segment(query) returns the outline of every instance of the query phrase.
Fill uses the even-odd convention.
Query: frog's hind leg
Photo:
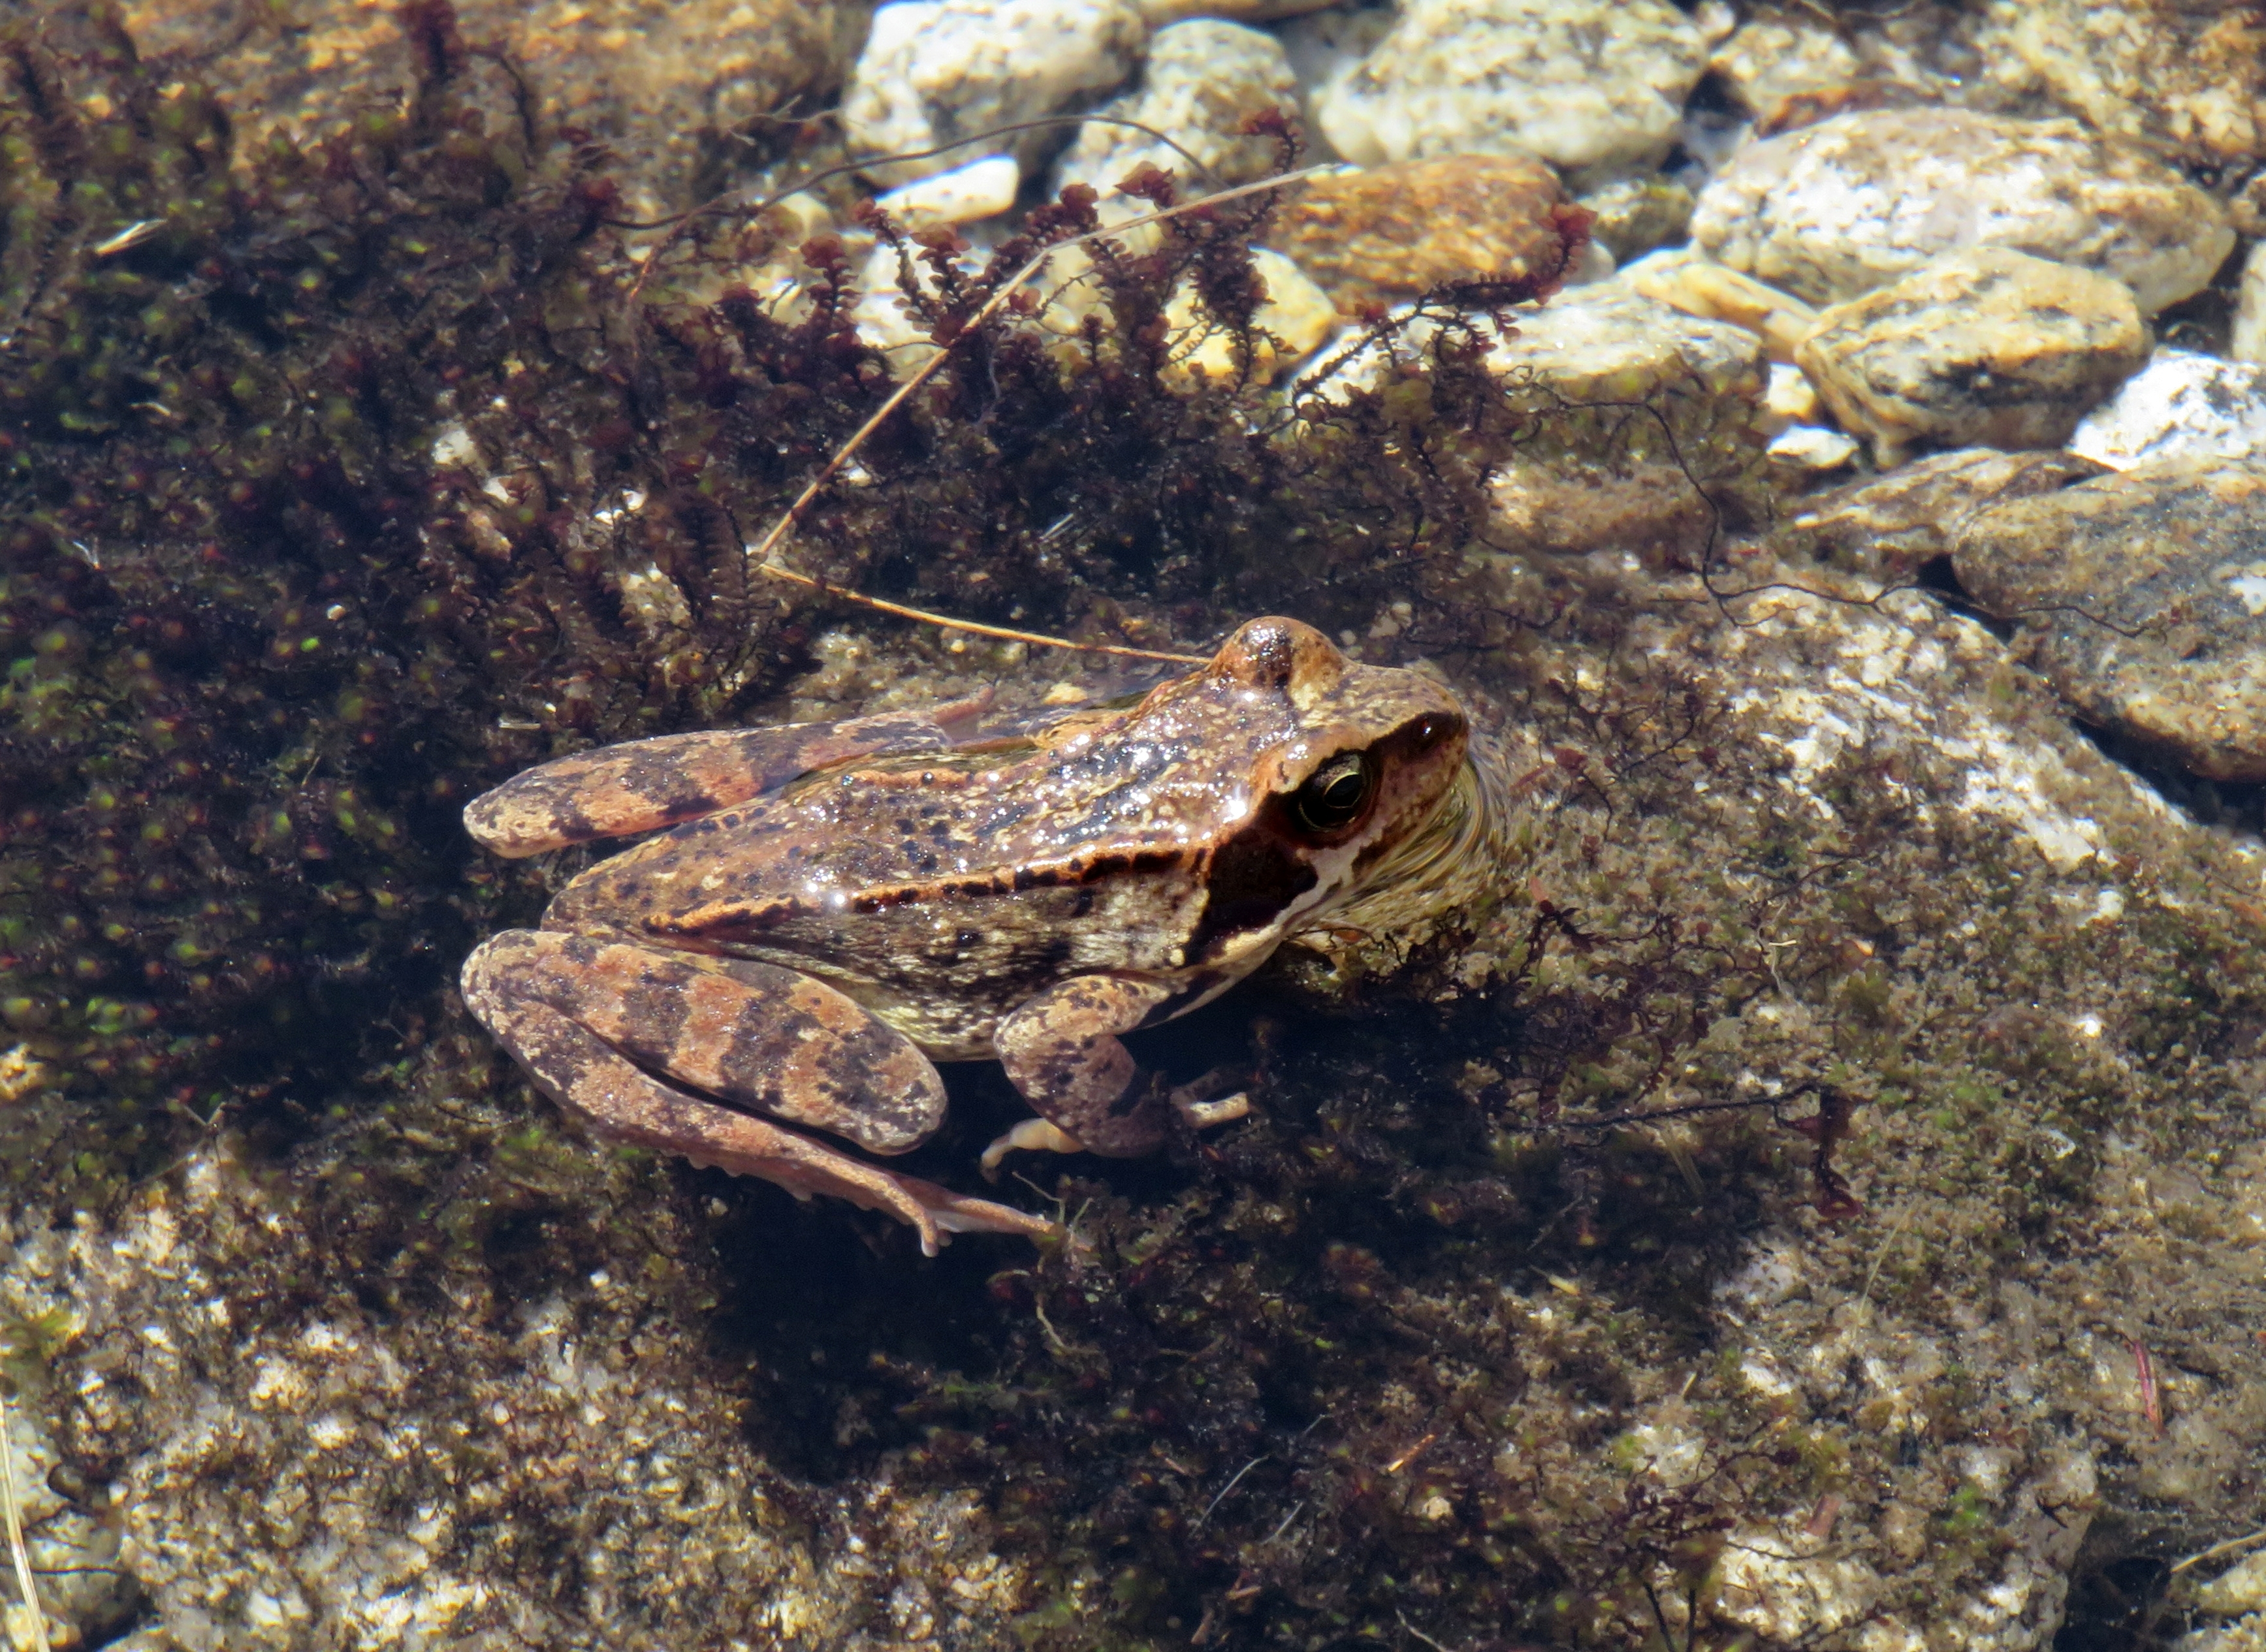
[[[981,713],[990,702],[988,694],[923,712],[890,713],[843,721],[691,733],[625,742],[559,758],[532,768],[475,800],[464,811],[467,830],[483,847],[507,858],[521,858],[579,843],[654,830],[751,800],[812,770],[844,762],[901,753],[947,749],[955,742],[955,727]]]
[[[1156,1020],[1182,992],[1169,984],[1128,976],[1093,975],[1066,980],[1026,1003],[1002,1020],[993,1040],[1010,1080],[1042,1116],[1020,1124],[986,1147],[981,1161],[987,1173],[995,1171],[1008,1151],[1025,1149],[1132,1158],[1150,1153],[1163,1144],[1174,1111],[1199,1128],[1243,1116],[1247,1108],[1243,1096],[1207,1102],[1180,1091],[1159,1094],[1146,1082],[1119,1035]]]
[[[615,1042],[626,1017],[654,1013],[654,1027],[675,1029],[667,1070],[721,1093],[753,1095],[750,1066],[765,1063],[765,1052],[727,1038],[740,1054],[685,1055],[688,1034],[720,1027],[718,1017],[738,985],[741,1012],[760,997],[725,971],[691,967],[703,980],[672,979],[668,967],[682,961],[585,937],[508,931],[482,946],[466,961],[462,981],[466,1004],[557,1105],[600,1137],[683,1155],[694,1162],[766,1180],[801,1197],[822,1193],[893,1215],[917,1230],[925,1253],[933,1255],[949,1232],[1000,1232],[1036,1237],[1055,1232],[1053,1223],[988,1201],[969,1198],[920,1179],[887,1172],[773,1122],[665,1084],[632,1057],[650,1058],[656,1034]],[[603,1013],[607,976],[638,964],[638,994],[618,1000],[614,1012]],[[801,1056],[801,1076],[823,1078],[824,1051]],[[824,1107],[792,1107],[789,1115],[807,1119]],[[926,1059],[907,1043],[903,1053],[926,1068]],[[669,1014],[667,1000],[674,995],[682,1013]]]

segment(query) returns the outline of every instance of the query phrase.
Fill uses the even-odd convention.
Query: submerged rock
[[[1595,242],[1622,261],[1685,238],[1694,203],[1692,190],[1679,180],[1656,174],[1615,179],[1582,194],[1577,203],[1594,216],[1590,234]]]
[[[1561,247],[1561,189],[1552,170],[1530,157],[1466,156],[1323,173],[1301,185],[1277,210],[1266,232],[1269,245],[1293,259],[1349,311],[1414,297],[1439,284],[1531,276],[1556,261]]]
[[[1358,69],[1328,84],[1318,96],[1314,113],[1322,131],[1341,155],[1361,164],[1465,154],[1539,156],[1563,172],[1604,178],[1613,172],[1651,165],[1665,156],[1674,142],[1685,101],[1705,69],[1705,45],[1698,27],[1665,0],[1411,0]]]
[[[1006,211],[1013,205],[1020,183],[1020,167],[1011,157],[994,154],[901,185],[877,196],[873,204],[906,230],[979,221]]]
[[[1816,325],[1817,312],[1803,301],[1735,269],[1709,261],[1686,246],[1656,252],[1619,271],[1622,282],[1687,314],[1730,322],[1760,335],[1775,362],[1790,364],[1799,346]]]
[[[2150,338],[2129,289],[2111,278],[2003,249],[1980,248],[1945,255],[1890,285],[1824,311],[1795,355],[1844,428],[1869,437],[1883,464],[1894,464],[1914,442],[2027,448],[2058,446],[2145,357]]]
[[[1232,332],[1204,313],[1194,288],[1185,283],[1176,289],[1163,318],[1170,332],[1173,383],[1183,383],[1191,376],[1231,381],[1248,372],[1262,380],[1272,379],[1306,358],[1335,330],[1340,319],[1328,295],[1287,256],[1264,249],[1254,250],[1253,267],[1265,287],[1265,300],[1252,317],[1255,331],[1247,358]]]
[[[2102,465],[2056,452],[2008,453],[1987,447],[1940,453],[1906,464],[1890,473],[1834,490],[1809,502],[1777,536],[1788,557],[1836,562],[1882,580],[1901,581],[1953,550],[1961,530],[1973,515],[1995,502],[2052,491],[2101,472]]]
[[[2223,207],[2139,143],[2088,134],[2072,122],[2023,120],[1945,108],[1853,112],[1741,149],[1701,192],[1692,221],[1693,240],[1713,258],[1820,304],[1852,299],[1909,273],[1939,255],[1969,247],[2002,247],[2116,277],[2150,315],[2204,287],[2234,244]]]
[[[1095,109],[1095,114],[1125,118],[1165,133],[1195,157],[1196,163],[1140,131],[1096,121],[1085,125],[1058,163],[1055,187],[1082,182],[1104,194],[1144,164],[1173,172],[1182,199],[1255,180],[1277,169],[1282,157],[1278,141],[1248,131],[1246,122],[1272,109],[1296,110],[1297,84],[1279,41],[1263,32],[1214,19],[1195,19],[1159,29],[1151,39],[1137,87]],[[1148,203],[1118,201],[1118,209],[1149,211]]]
[[[2254,242],[2246,256],[2240,277],[2237,305],[2233,323],[2228,353],[2237,361],[2266,364],[2266,241]]]
[[[2217,780],[2266,781],[2266,465],[2160,459],[2040,496],[1997,504],[1973,515],[1959,532],[1953,561],[1962,585],[1985,610],[2016,624],[2021,652],[2084,719],[2164,750],[2197,774]]]
[[[856,154],[875,157],[925,150],[998,127],[1052,115],[1120,85],[1133,74],[1148,39],[1148,26],[1134,0],[900,0],[880,8],[842,100],[843,134]],[[959,165],[968,155],[947,153],[914,161],[875,162],[865,170],[874,180],[895,185]],[[1008,149],[1027,172],[1063,143],[1066,131],[1027,131],[1007,139]]]
[[[2109,399],[2085,417],[2068,442],[2070,451],[2120,471],[2150,460],[2194,458],[2266,461],[2266,366],[2175,350],[2160,350]]]
[[[2180,0],[1986,0],[1972,26],[1972,40],[1994,82],[2019,92],[2043,89],[2063,106],[2076,111],[2094,128],[2157,145],[2204,164],[2224,166],[2266,157],[2266,26],[2250,5],[2183,4]]]
[[[1828,92],[1850,84],[1862,73],[1862,60],[1842,28],[1816,16],[1791,9],[1783,13],[1769,12],[1748,19],[1713,50],[1708,67],[1738,106],[1751,115],[1765,116],[1791,97]]]

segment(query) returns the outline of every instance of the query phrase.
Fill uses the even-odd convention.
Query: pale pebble
[[[995,154],[895,187],[877,197],[874,204],[906,230],[974,222],[1002,214],[1013,206],[1020,188],[1021,172],[1012,157]]]
[[[2254,244],[2248,250],[2243,265],[2228,352],[2234,360],[2248,362],[2266,362],[2266,240]]]
[[[2115,397],[2086,416],[2067,444],[2070,451],[2117,470],[2159,459],[2215,457],[2266,461],[2266,366],[2168,349],[2158,351],[2145,368],[2123,384]]]
[[[1458,154],[1535,153],[1585,185],[1660,162],[1675,142],[1685,100],[1705,69],[1706,43],[1699,26],[1664,0],[1411,0],[1360,68],[1327,85],[1314,99],[1317,121],[1336,151],[1362,165]]]
[[[2140,365],[2149,347],[2148,334],[2129,289],[2109,277],[1999,248],[1985,246],[1944,255],[1886,288],[1825,311],[1795,355],[1845,431],[1868,437],[1882,467],[1897,463],[1914,442],[2021,449],[2060,446],[2085,414]]]
[[[1789,427],[1814,422],[1820,408],[1816,388],[1800,369],[1787,362],[1773,361],[1770,365],[1763,404],[1764,428],[1773,435]]]
[[[1796,470],[1821,472],[1839,469],[1853,461],[1860,450],[1860,443],[1844,434],[1822,426],[1791,425],[1773,437],[1765,452],[1773,461]]]
[[[1269,379],[1312,354],[1336,327],[1339,316],[1328,294],[1285,255],[1268,249],[1254,248],[1252,260],[1266,288],[1267,296],[1253,318],[1258,333],[1247,367],[1255,378]],[[1205,316],[1191,286],[1183,281],[1167,304],[1165,319],[1172,333],[1167,384],[1187,384],[1202,378],[1232,380],[1246,371],[1232,335]]]
[[[2193,1604],[2197,1610],[2214,1616],[2229,1617],[2266,1610],[2266,1552],[2256,1552],[2246,1557],[2194,1591]]]
[[[2234,242],[2221,205],[2139,144],[2089,134],[2070,121],[2028,121],[1942,107],[1851,112],[1741,149],[1700,193],[1692,225],[1694,242],[1712,258],[1821,304],[1853,298],[1907,274],[1932,258],[1968,246],[2001,246],[2113,275],[2126,284],[2148,315],[2195,293],[2209,282]]]
[[[875,157],[924,150],[1005,125],[1051,116],[1115,88],[1133,74],[1146,42],[1149,28],[1134,0],[899,0],[879,9],[843,99],[840,119],[852,153]],[[898,162],[876,160],[863,170],[876,182],[895,185],[952,169],[965,158],[958,153]],[[1027,172],[1061,145],[1068,128],[1016,134],[1006,147]]]

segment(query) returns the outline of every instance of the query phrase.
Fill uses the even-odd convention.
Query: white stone
[[[1114,186],[1144,163],[1173,172],[1182,199],[1255,180],[1276,169],[1279,154],[1275,142],[1242,132],[1246,119],[1270,107],[1296,112],[1298,84],[1281,43],[1268,33],[1213,19],[1196,19],[1162,28],[1152,38],[1139,86],[1093,113],[1136,121],[1168,135],[1197,162],[1137,129],[1090,121],[1059,162],[1055,186],[1083,182],[1103,193],[1103,219],[1151,210],[1146,202],[1110,195]]]
[[[1771,460],[1800,470],[1820,472],[1841,468],[1854,460],[1860,446],[1854,439],[1837,430],[1814,425],[1795,425],[1787,428],[1771,440],[1765,450]]]
[[[852,152],[876,157],[927,150],[999,127],[1053,115],[1117,87],[1134,71],[1147,38],[1147,25],[1135,0],[901,0],[880,8],[844,98],[840,119]],[[895,185],[956,167],[966,157],[951,152],[916,161],[881,162],[866,168],[867,177]],[[1058,146],[1064,132],[1015,134],[1005,145],[1027,170]]]
[[[940,224],[961,224],[997,216],[1012,208],[1020,186],[1020,168],[1012,156],[993,155],[901,186],[879,196],[874,204],[908,230]]]
[[[1807,423],[1816,419],[1820,403],[1815,388],[1800,369],[1784,362],[1773,362],[1770,367],[1765,397],[1763,429],[1773,435],[1792,426]]]
[[[2196,1590],[2193,1603],[2197,1610],[2215,1616],[2230,1617],[2266,1610],[2266,1551],[2254,1553]]]
[[[2209,1625],[2191,1630],[2171,1643],[2172,1652],[2266,1652],[2266,1614],[2250,1614],[2230,1622]]]
[[[1616,280],[1563,291],[1539,307],[1517,310],[1515,334],[1495,344],[1486,359],[1492,370],[1541,383],[1573,403],[1638,401],[1671,384],[1740,397],[1759,406],[1767,379],[1760,340],[1743,327],[1682,314]],[[1375,384],[1382,372],[1382,345],[1348,355],[1335,345],[1324,352],[1324,361],[1337,363],[1327,377],[1303,382],[1303,391],[1330,397]],[[1436,330],[1422,321],[1398,331],[1396,348],[1413,357],[1425,349]],[[1356,335],[1349,332],[1340,342],[1350,346]]]
[[[2235,360],[2248,362],[2266,362],[2266,241],[2254,243],[2246,255],[2233,326],[2229,353]]]
[[[1266,286],[1267,296],[1253,318],[1261,338],[1256,340],[1250,369],[1258,378],[1270,378],[1310,355],[1335,328],[1339,317],[1330,296],[1288,257],[1266,248],[1253,248],[1253,263]],[[1195,376],[1229,379],[1241,371],[1232,336],[1202,316],[1192,287],[1183,282],[1166,306],[1166,321],[1173,332],[1168,381]]]
[[[1597,181],[1613,172],[1656,164],[1674,143],[1686,99],[1706,69],[1707,42],[1700,28],[1664,0],[1408,0],[1396,23],[1359,69],[1321,91],[1315,99],[1316,119],[1330,143],[1345,157],[1363,164],[1459,154],[1535,153],[1562,170]]]
[[[1950,107],[1858,111],[1741,148],[1700,193],[1692,223],[1693,241],[1711,257],[1818,304],[1846,301],[1892,281],[1942,253],[1977,246],[2002,247],[2113,275],[2132,289],[2144,313],[2152,314],[2206,286],[2233,245],[2233,231],[2220,204],[2140,145],[2088,134],[2071,121],[2020,121]]]
[[[1792,11],[1750,20],[1719,46],[1711,56],[1710,66],[1735,100],[1751,114],[1771,113],[1780,99],[1846,84],[1859,77],[1862,67],[1856,51],[1832,21]]]
[[[2120,471],[2150,460],[2211,457],[2241,460],[2266,459],[2266,366],[2165,348],[2158,351],[2143,370],[2127,380],[2113,398],[2087,414],[2067,443],[2069,451]]]
[[[1316,112],[1343,82],[1356,72],[1396,23],[1395,15],[1390,11],[1336,7],[1287,23],[1277,33],[1304,99],[1305,123],[1318,150],[1315,159],[1343,158],[1331,146]]]

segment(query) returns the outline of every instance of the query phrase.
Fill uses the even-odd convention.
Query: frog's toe
[[[1174,1107],[1193,1129],[1208,1129],[1247,1117],[1251,1110],[1248,1096],[1243,1092],[1216,1100],[1194,1100],[1175,1092],[1170,1099]]]
[[[980,1165],[987,1179],[996,1179],[999,1166],[1009,1153],[1017,1151],[1039,1151],[1076,1154],[1086,1151],[1084,1143],[1045,1118],[1031,1118],[1021,1122],[990,1144],[981,1155]]]
[[[883,1173],[918,1202],[938,1229],[948,1233],[984,1232],[1019,1234],[1037,1240],[1060,1232],[1058,1224],[1047,1218],[989,1201],[961,1195],[943,1187],[911,1177]],[[931,1254],[936,1254],[924,1233],[924,1248]]]

